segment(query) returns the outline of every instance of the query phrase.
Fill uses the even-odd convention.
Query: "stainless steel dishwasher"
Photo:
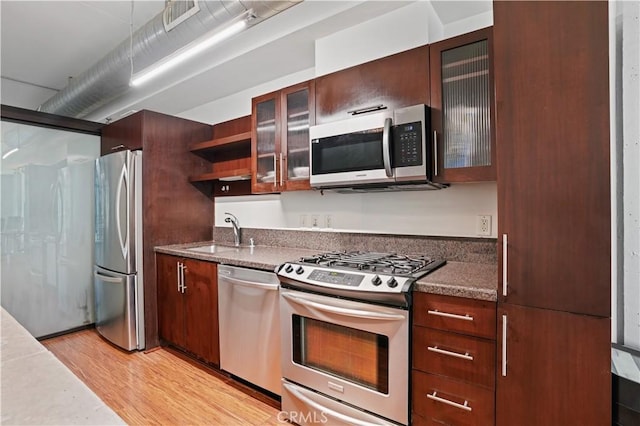
[[[219,265],[218,270],[218,295],[220,350],[220,365],[221,369],[278,395],[281,394],[280,337],[279,318],[279,279],[275,273],[224,265]]]

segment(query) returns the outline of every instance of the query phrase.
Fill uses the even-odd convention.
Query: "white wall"
[[[310,68],[293,74],[288,75],[261,85],[257,86],[251,88],[183,112],[177,116],[205,123],[215,124],[251,114],[251,99],[257,96],[275,91],[288,86],[312,79],[314,78],[314,69]]]
[[[351,194],[339,194],[326,191],[323,195],[316,191],[299,191],[275,195],[216,198],[216,226],[228,226],[224,221],[224,212],[228,211],[237,216],[243,227],[258,228],[326,229],[326,216],[331,215],[331,230],[338,232],[363,232],[464,237],[477,237],[476,228],[477,215],[492,215],[492,238],[497,236],[497,191],[495,183],[461,184],[439,191]],[[436,16],[429,2],[418,1],[350,28],[331,34],[316,41],[315,68],[298,72],[182,113],[183,117],[214,124],[251,113],[251,98],[328,73],[413,48],[443,38],[444,34],[455,35],[492,25],[492,14],[483,14],[478,17],[443,25]],[[313,216],[318,218],[319,227],[311,228]],[[301,216],[305,217],[305,223],[301,225]]]
[[[242,227],[253,228],[315,230],[342,232],[359,232],[418,235],[468,237],[476,237],[476,215],[492,215],[492,237],[496,238],[497,222],[497,212],[496,183],[485,183],[453,185],[445,190],[387,193],[344,194],[326,191],[322,194],[318,191],[301,191],[270,195],[216,198],[215,226],[229,226],[224,223],[224,213],[229,212],[237,216]],[[331,228],[326,225],[327,215],[330,215]],[[317,227],[312,227],[314,216],[318,223]]]
[[[622,106],[623,124],[622,139],[617,142],[623,144],[623,195],[622,210],[624,235],[623,252],[624,314],[624,345],[640,350],[640,172],[638,166],[640,162],[640,125],[638,119],[640,115],[640,24],[640,2],[617,2],[617,7],[622,7]]]
[[[430,2],[417,2],[389,13],[317,40],[315,44],[316,64],[316,76],[320,76],[366,62],[424,45],[429,43],[429,16],[433,16]]]

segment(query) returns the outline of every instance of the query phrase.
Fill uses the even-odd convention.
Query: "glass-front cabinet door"
[[[252,99],[252,193],[270,193],[291,190],[300,190],[309,189],[309,126],[315,123],[314,83],[309,81]]]
[[[278,157],[280,149],[280,93],[276,92],[253,99],[252,106],[252,193],[266,193],[278,191]]]
[[[310,172],[309,161],[310,157],[309,148],[310,144],[309,137],[309,126],[314,124],[315,113],[314,115],[313,82],[307,82],[282,90],[282,106],[284,121],[283,129],[282,150],[280,157],[283,176],[282,180],[283,190],[297,190],[310,188],[309,181]]]
[[[495,152],[492,52],[491,27],[473,32],[430,45],[432,135],[434,147],[437,151],[437,163],[433,179],[438,182],[496,181]]]

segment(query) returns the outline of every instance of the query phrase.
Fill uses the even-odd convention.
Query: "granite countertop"
[[[274,271],[277,266],[288,261],[296,260],[303,256],[309,256],[317,254],[321,250],[312,250],[296,248],[274,247],[270,246],[240,247],[214,254],[187,250],[189,248],[207,245],[217,243],[212,241],[200,242],[174,245],[160,246],[155,247],[156,252],[214,262],[230,265],[265,270]],[[228,245],[230,243],[224,242],[217,242],[220,244]]]
[[[448,261],[444,266],[417,281],[414,285],[414,291],[492,301],[497,301],[497,265],[477,263]],[[298,248],[267,246],[244,247],[233,248],[215,254],[186,250],[190,248],[217,243],[213,241],[199,242],[155,247],[156,252],[230,265],[265,270],[274,271],[277,266],[288,261],[294,261],[303,256],[311,256],[323,251]],[[228,248],[229,242],[216,242]]]
[[[493,264],[468,263],[464,262],[450,262],[433,272],[417,281],[414,285],[414,291],[436,294],[470,298],[481,300],[493,301],[497,301],[497,265]]]

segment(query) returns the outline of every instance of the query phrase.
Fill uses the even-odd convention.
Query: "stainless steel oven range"
[[[277,269],[281,284],[280,295],[283,387],[282,392],[282,411],[290,421],[302,425],[310,424],[379,425],[409,423],[410,329],[411,289],[415,280],[441,266],[446,262],[421,256],[404,256],[393,253],[337,252],[302,258],[296,262],[285,263]]]

